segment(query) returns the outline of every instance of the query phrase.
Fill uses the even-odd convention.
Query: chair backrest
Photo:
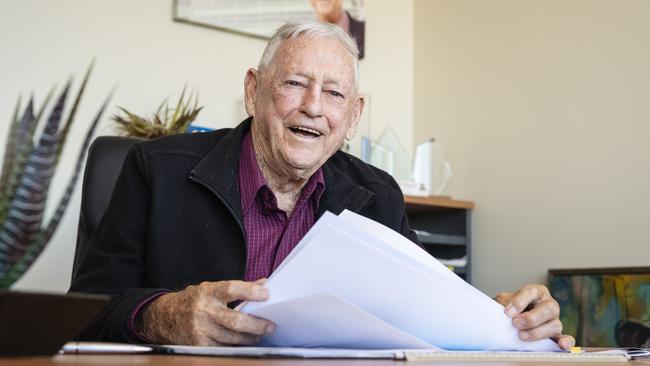
[[[139,138],[112,136],[100,136],[95,139],[89,149],[82,186],[82,197],[75,254],[73,265],[72,278],[76,277],[78,269],[86,254],[89,242],[93,235],[108,205],[114,186],[123,164],[128,150],[136,143],[144,140]]]

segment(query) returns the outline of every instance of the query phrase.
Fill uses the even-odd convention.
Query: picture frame
[[[338,25],[345,30],[356,40],[360,50],[360,58],[363,58],[365,42],[365,12],[363,0],[227,0],[173,0],[173,21],[180,22],[220,30],[261,39],[269,39],[275,30],[283,24],[292,20],[313,20],[318,19]]]
[[[650,267],[622,267],[618,268],[551,269],[548,273],[548,285],[551,295],[560,303],[560,318],[564,326],[563,333],[573,335],[579,345],[593,347],[617,347],[640,346],[629,343],[630,336],[627,332],[650,327]]]

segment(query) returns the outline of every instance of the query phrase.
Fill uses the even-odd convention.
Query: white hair
[[[359,52],[358,47],[355,40],[348,34],[338,26],[333,24],[319,21],[290,21],[277,29],[270,39],[262,55],[258,64],[258,70],[261,74],[272,62],[276,52],[286,40],[293,40],[300,36],[305,36],[314,39],[332,39],[340,42],[348,52],[354,65],[355,79],[355,85],[358,86],[359,62],[358,64]]]

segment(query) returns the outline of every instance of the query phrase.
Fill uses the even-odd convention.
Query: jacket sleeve
[[[129,151],[113,191],[112,197],[95,233],[89,242],[89,246],[76,275],[72,280],[70,292],[79,292],[105,294],[111,296],[111,301],[98,317],[84,330],[79,338],[85,340],[124,342],[134,342],[138,340],[130,331],[127,325],[131,314],[137,306],[154,294],[166,290],[158,288],[145,288],[145,262],[151,193],[145,156],[141,144],[136,144]]]
[[[399,221],[399,229],[397,229],[398,232],[419,246],[422,246],[418,239],[417,235],[411,228],[406,214],[405,207],[404,197],[402,192],[398,185],[395,182],[395,188],[397,192],[397,196],[395,198],[395,202],[399,208],[395,212],[400,217],[396,219]]]
[[[396,231],[417,245],[421,246],[416,234],[411,228],[405,210],[404,196],[399,186],[393,177],[387,173],[373,168],[376,173],[381,179],[383,184],[379,185],[372,189],[375,193],[374,200],[370,207],[371,212],[368,217],[371,217],[385,225]]]

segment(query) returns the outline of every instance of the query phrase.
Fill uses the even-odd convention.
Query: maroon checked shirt
[[[239,187],[241,204],[247,241],[247,264],[244,281],[254,281],[264,277],[268,277],[282,262],[315,222],[319,205],[319,201],[325,187],[322,169],[314,173],[303,188],[296,204],[290,216],[278,208],[276,198],[268,186],[257,161],[253,145],[252,136],[250,130],[243,138],[240,152],[239,169]]]

